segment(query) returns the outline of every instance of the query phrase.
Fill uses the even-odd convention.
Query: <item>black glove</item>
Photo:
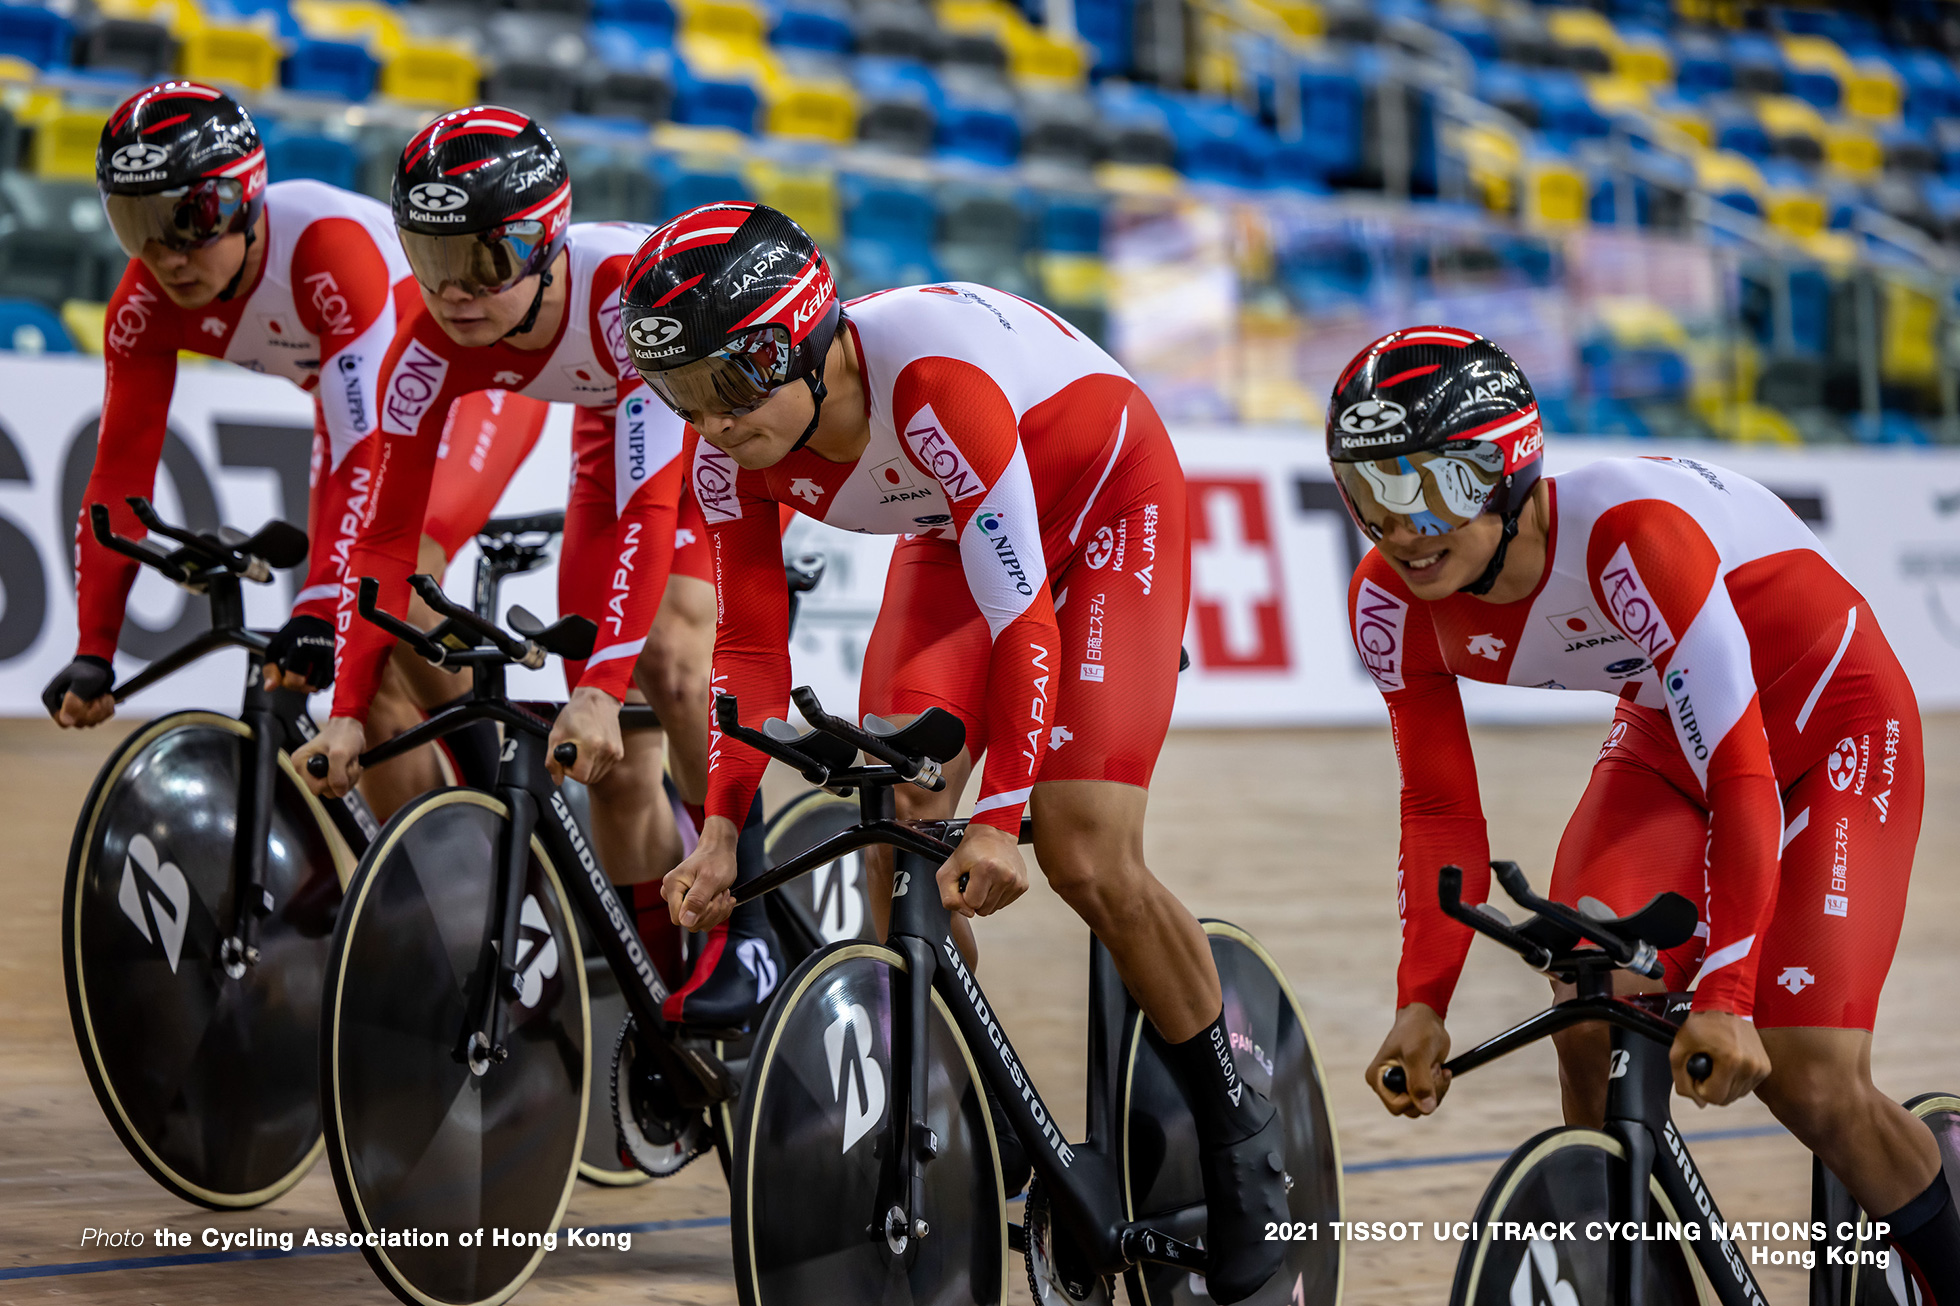
[[[93,655],[77,655],[70,664],[55,675],[44,689],[41,698],[51,717],[58,717],[66,694],[71,692],[84,701],[90,701],[110,691],[114,681],[113,667],[108,660]]]
[[[330,687],[334,678],[335,634],[333,626],[323,618],[310,615],[295,615],[269,640],[265,658],[283,671],[301,675],[316,691]]]

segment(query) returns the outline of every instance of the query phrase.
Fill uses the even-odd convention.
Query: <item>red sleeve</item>
[[[980,368],[948,357],[917,359],[900,372],[893,389],[892,409],[907,452],[923,472],[938,479],[947,496],[968,586],[993,635],[985,692],[985,763],[973,820],[1018,835],[1022,812],[1041,765],[1059,635],[1046,573],[1038,507],[1013,408],[1000,388]]]
[[[736,695],[742,724],[758,729],[769,717],[787,717],[790,683],[788,592],[783,573],[778,505],[763,493],[760,475],[740,472],[732,460],[687,429],[682,459],[708,528],[715,573],[717,614],[710,692]],[[740,743],[727,743],[711,716],[707,812],[743,825],[768,760],[765,755]]]
[[[618,525],[614,534],[615,554],[603,562],[613,573],[592,658],[585,665],[579,684],[593,686],[623,701],[630,686],[633,666],[664,595],[674,552],[678,503],[683,483],[680,450],[684,427],[679,418],[651,394],[636,372],[622,383],[613,428]]]
[[[106,549],[96,541],[89,520],[89,504],[107,504],[115,532],[136,540],[147,534],[125,501],[128,495],[152,496],[176,374],[175,310],[139,262],[132,260],[107,309],[105,339],[105,384],[94,462],[82,499],[76,538],[78,630],[77,653],[113,660],[123,620],[125,601],[140,565]]]
[[[341,588],[335,619],[338,641],[334,715],[364,720],[394,641],[378,627],[360,617],[357,606],[359,581],[368,576],[380,581],[379,609],[400,616],[406,613],[410,592],[406,583],[417,559],[443,421],[456,397],[488,386],[466,359],[425,313],[415,313],[401,324],[381,366],[379,432],[366,442],[369,473],[367,501]]]
[[[1763,723],[1747,635],[1726,589],[1718,549],[1689,512],[1656,498],[1619,503],[1600,515],[1588,543],[1587,569],[1595,595],[1615,625],[1654,659],[1667,711],[1684,758],[1703,786],[1710,816],[1708,938],[1695,990],[1695,1009],[1752,1015],[1761,936],[1772,918],[1779,889],[1782,821],[1781,803]]]
[[[1455,675],[1444,665],[1425,606],[1410,595],[1372,552],[1354,574],[1349,599],[1351,630],[1358,653],[1385,696],[1401,775],[1398,911],[1402,924],[1402,949],[1397,978],[1397,1008],[1419,1001],[1445,1016],[1473,935],[1469,928],[1441,913],[1436,874],[1450,863],[1464,870],[1463,900],[1478,904],[1487,898],[1490,878],[1488,841],[1467,727]]]

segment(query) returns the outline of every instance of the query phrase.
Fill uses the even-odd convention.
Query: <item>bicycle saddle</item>
[[[520,605],[514,605],[506,615],[510,628],[549,653],[572,660],[583,660],[590,657],[597,635],[596,625],[588,618],[575,615],[562,618],[547,627],[540,619]]]
[[[1581,900],[1579,912],[1597,926],[1632,942],[1642,940],[1661,952],[1680,945],[1693,936],[1699,918],[1690,900],[1672,891],[1657,894],[1639,910],[1624,917],[1607,916],[1605,906],[1592,899]],[[1581,940],[1577,932],[1561,922],[1534,914],[1515,927],[1518,933],[1556,955],[1574,950]],[[1478,909],[1504,923],[1510,923],[1501,911],[1485,902]]]
[[[832,772],[844,770],[854,765],[859,750],[850,742],[816,729],[801,733],[791,724],[779,718],[770,718],[763,723],[762,731],[772,739],[795,749]]]
[[[945,763],[958,755],[965,743],[964,723],[959,717],[938,707],[932,707],[904,727],[897,726],[873,714],[866,714],[862,722],[865,731],[898,752],[912,758],[925,758],[938,763]]]

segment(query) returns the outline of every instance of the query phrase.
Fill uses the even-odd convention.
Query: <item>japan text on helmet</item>
[[[535,120],[517,111],[494,106],[477,106],[442,115],[410,140],[398,162],[392,189],[392,209],[405,254],[418,281],[432,293],[454,284],[472,296],[497,293],[548,269],[564,245],[571,211],[571,189],[567,168],[556,144]]]
[[[1489,511],[1504,519],[1504,538],[1484,575],[1464,589],[1473,593],[1486,593],[1500,569],[1519,516],[1542,472],[1544,443],[1538,410],[1529,381],[1504,349],[1474,333],[1450,327],[1420,326],[1393,332],[1368,345],[1346,366],[1330,398],[1326,430],[1328,456],[1347,507],[1363,533],[1378,541],[1393,518],[1422,536],[1450,532]]]
[[[798,446],[814,432],[824,396],[823,363],[841,316],[833,275],[822,253],[800,225],[775,209],[745,201],[698,206],[650,234],[630,263],[622,290],[622,318],[633,363],[652,389],[680,415],[692,421],[705,412],[740,415],[762,404],[774,390],[801,379],[809,386],[819,408]]]
[[[106,213],[121,247],[134,259],[152,240],[175,252],[198,248],[232,233],[251,233],[263,208],[267,173],[264,149],[252,119],[232,98],[215,88],[189,81],[169,81],[146,88],[122,103],[103,126],[95,170]]]

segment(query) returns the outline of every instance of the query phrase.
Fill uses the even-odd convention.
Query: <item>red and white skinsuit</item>
[[[846,530],[901,535],[866,660],[860,704],[865,712],[915,712],[940,704],[964,718],[970,751],[987,755],[974,819],[1014,833],[1036,780],[1095,779],[1147,786],[1168,723],[1187,603],[1189,562],[1183,475],[1160,420],[1136,384],[1111,357],[1066,322],[1033,303],[983,286],[955,283],[885,291],[847,304],[843,324],[861,359],[871,443],[854,463],[834,463],[805,448],[765,471],[745,471],[690,430],[686,458],[712,542],[718,595],[714,688],[737,695],[745,724],[784,713],[788,698],[787,606],[778,546],[779,503]],[[742,823],[766,761],[751,749],[725,747],[711,734],[709,812]]]
[[[1400,905],[1404,931],[1397,1006],[1419,1001],[1445,1013],[1471,934],[1439,912],[1434,876],[1445,863],[1465,868],[1465,900],[1481,902],[1488,889],[1488,845],[1457,678],[1553,689],[1606,689],[1622,700],[1585,794],[1561,841],[1550,896],[1568,902],[1588,894],[1624,915],[1665,889],[1688,896],[1702,916],[1696,938],[1665,956],[1670,989],[1695,985],[1695,1008],[1751,1016],[1759,1026],[1870,1028],[1899,932],[1923,799],[1920,720],[1912,689],[1866,602],[1832,564],[1811,532],[1770,491],[1731,471],[1686,459],[1609,459],[1548,481],[1551,522],[1544,579],[1528,598],[1498,606],[1464,595],[1418,602],[1378,552],[1366,557],[1350,585],[1350,615],[1356,648],[1386,697],[1402,770]]]

